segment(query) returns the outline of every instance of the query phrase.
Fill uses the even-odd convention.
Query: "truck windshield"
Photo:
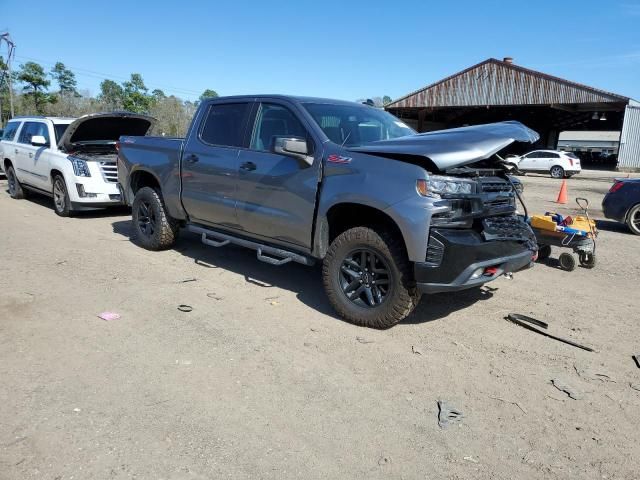
[[[392,115],[382,110],[369,106],[315,103],[305,103],[304,106],[330,140],[337,144],[352,147],[382,140],[387,140],[414,134],[416,132]]]

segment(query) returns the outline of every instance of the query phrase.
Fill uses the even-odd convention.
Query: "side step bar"
[[[287,250],[262,244],[227,234],[205,228],[197,225],[189,224],[185,228],[192,233],[200,234],[202,243],[215,247],[222,247],[229,244],[233,244],[252,249],[257,251],[257,259],[264,262],[277,266],[283,265],[292,261],[310,266],[314,264],[315,260],[310,257]]]

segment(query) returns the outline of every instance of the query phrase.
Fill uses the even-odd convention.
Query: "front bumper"
[[[418,291],[425,293],[435,293],[462,290],[482,285],[491,281],[506,273],[513,273],[531,267],[535,256],[535,250],[525,243],[513,240],[485,240],[482,235],[473,230],[462,230],[442,228],[432,228],[430,234],[430,248],[435,244],[435,255],[433,250],[428,254],[426,262],[415,262],[414,273]]]

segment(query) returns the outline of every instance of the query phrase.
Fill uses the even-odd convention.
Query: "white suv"
[[[10,196],[17,199],[24,198],[29,191],[36,191],[53,197],[55,212],[61,216],[68,216],[74,211],[89,208],[99,208],[122,204],[117,175],[117,158],[116,143],[121,135],[146,135],[155,122],[153,118],[127,112],[114,112],[87,115],[77,119],[50,117],[23,117],[11,119],[5,127],[0,145],[0,159],[8,180]]]
[[[574,153],[561,151],[549,150],[536,150],[519,157],[515,156],[506,158],[506,161],[515,165],[522,172],[549,172],[553,178],[568,178],[580,172],[581,168],[580,160]]]

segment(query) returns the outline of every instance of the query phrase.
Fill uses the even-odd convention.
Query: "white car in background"
[[[568,178],[580,172],[581,168],[580,160],[574,153],[554,150],[535,150],[519,157],[517,156],[508,156],[505,161],[516,166],[519,171],[524,172],[548,172],[554,178]]]
[[[24,198],[31,190],[53,197],[55,212],[61,216],[69,216],[73,211],[122,205],[121,193],[118,185],[116,143],[121,135],[146,135],[156,121],[152,117],[126,112],[112,112],[86,115],[77,119],[52,117],[20,117],[12,119],[5,127],[0,145],[1,162],[7,177],[10,196],[16,199]]]

